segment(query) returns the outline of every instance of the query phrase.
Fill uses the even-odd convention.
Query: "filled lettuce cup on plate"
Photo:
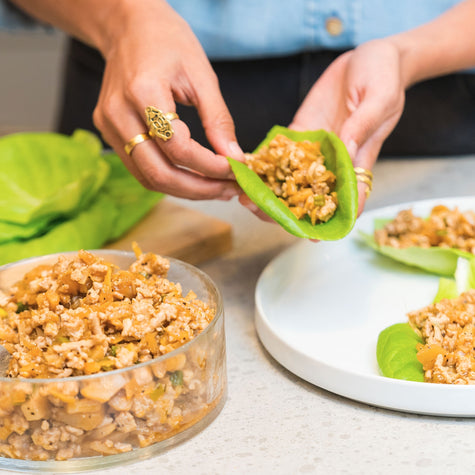
[[[246,195],[265,213],[290,233],[301,238],[324,240],[337,240],[343,238],[352,230],[357,217],[358,203],[357,181],[351,160],[344,144],[335,134],[324,130],[310,131],[296,131],[280,126],[274,126],[263,141],[252,154],[246,154],[246,163],[228,158],[238,183]]]
[[[365,243],[381,254],[408,265],[420,268],[434,274],[445,276],[453,276],[457,265],[458,257],[472,258],[475,247],[475,212],[469,210],[463,212],[456,208],[451,209],[443,205],[438,205],[433,207],[428,217],[415,216],[411,209],[403,209],[393,218],[382,218],[374,221],[374,234],[360,232],[360,236]]]
[[[475,384],[475,321],[473,309],[475,308],[475,259],[468,261],[462,258],[458,260],[455,278],[440,278],[438,292],[432,303],[422,308],[408,312],[408,323],[397,323],[386,328],[379,334],[376,351],[378,365],[382,376],[410,381],[446,384]]]

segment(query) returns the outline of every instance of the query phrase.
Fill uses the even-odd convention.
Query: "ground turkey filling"
[[[419,346],[417,356],[423,365],[426,381],[434,383],[459,384],[475,384],[475,290],[470,290],[453,299],[444,299],[439,302],[408,314],[411,325],[419,331],[425,343]]]
[[[320,150],[320,143],[307,141],[296,142],[282,135],[277,135],[267,146],[263,146],[255,154],[246,154],[246,162],[248,167],[259,175],[266,184],[289,208],[292,213],[299,219],[308,216],[312,224],[315,224],[328,221],[335,213],[338,203],[337,194],[335,190],[336,177],[333,172],[327,169],[324,163],[325,159]]]
[[[475,254],[475,212],[471,211],[462,212],[456,208],[451,210],[445,206],[440,205],[434,207],[427,219],[415,216],[410,209],[399,212],[395,219],[386,224],[383,228],[375,231],[374,236],[376,243],[381,246],[385,245],[397,248],[417,247],[428,248],[432,246],[461,249]]]
[[[195,347],[146,366],[134,368],[137,363],[146,362],[180,347],[204,330],[214,317],[214,310],[191,293],[183,295],[179,284],[166,279],[170,261],[154,254],[136,252],[137,259],[128,270],[121,270],[88,252],[82,250],[73,258],[60,257],[55,264],[38,266],[5,293],[0,292],[0,342],[12,355],[8,376],[13,377],[11,382],[0,382],[0,456],[24,459],[44,460],[115,454],[146,446],[170,436],[202,418],[210,409],[207,386],[207,347]],[[60,382],[41,382],[37,384],[21,378],[65,378]],[[87,375],[100,372],[101,377],[69,380],[70,376]],[[128,372],[109,371],[131,366]]]
[[[125,272],[85,251],[80,251],[77,258],[70,260],[63,257],[54,265],[37,267],[16,284],[9,295],[0,300],[0,306],[5,314],[0,321],[0,343],[6,347],[13,356],[8,376],[25,378],[78,376],[116,369],[147,361],[170,351],[187,342],[204,329],[213,318],[213,312],[192,293],[182,297],[180,285],[166,279],[169,266],[169,261],[152,253],[141,254],[136,262]]]

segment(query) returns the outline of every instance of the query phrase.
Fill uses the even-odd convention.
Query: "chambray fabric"
[[[0,30],[9,31],[16,31],[18,32],[26,30],[30,31],[33,30],[49,30],[51,29],[33,19],[14,6],[9,2],[5,0],[0,0]]]
[[[284,1],[266,0],[169,0],[169,4],[188,22],[211,59],[253,58],[286,55],[308,51],[348,49],[366,41],[404,31],[431,20],[459,2],[455,0],[288,0]],[[325,26],[327,19],[332,17],[340,19],[343,26],[341,34],[333,36],[328,33]]]
[[[205,49],[219,78],[222,92],[235,122],[238,139],[244,150],[250,151],[260,142],[269,128],[275,124],[288,125],[310,87],[325,69],[342,51],[369,40],[406,30],[431,20],[458,2],[452,0],[169,0],[170,4],[181,14],[194,30]],[[383,156],[398,156],[419,155],[423,156],[475,154],[475,76],[471,74],[455,74],[417,84],[407,92],[405,110],[397,127],[385,142],[382,152]],[[64,83],[57,131],[70,133],[77,128],[95,129],[92,123],[92,113],[99,94],[104,64],[99,53],[76,40],[71,40],[64,71]],[[0,29],[42,28],[39,24],[31,21],[4,0],[0,0]],[[178,113],[190,128],[193,137],[202,143],[207,144],[198,116],[193,108],[178,106]],[[327,20],[332,17],[341,20],[343,28],[340,35],[330,36],[325,26]]]
[[[348,49],[369,40],[389,35],[409,29],[431,20],[461,0],[287,0],[283,1],[271,0],[169,0],[169,4],[187,21],[199,39],[210,59],[245,59],[275,56],[281,56],[308,51]],[[41,28],[40,24],[33,21],[5,0],[0,0],[0,29],[22,29]],[[325,27],[328,18],[338,18],[342,23],[343,29],[340,35],[331,36]]]

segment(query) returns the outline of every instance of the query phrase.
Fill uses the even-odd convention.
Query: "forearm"
[[[402,79],[406,87],[423,80],[465,69],[475,66],[475,0],[465,0],[431,22],[412,30],[395,35],[388,38],[398,49],[400,53],[402,69]]]

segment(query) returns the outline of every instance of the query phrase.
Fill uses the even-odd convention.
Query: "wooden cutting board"
[[[158,203],[146,217],[120,239],[106,246],[109,249],[132,250],[132,242],[136,241],[143,252],[153,252],[165,256],[175,257],[191,264],[196,264],[212,258],[217,257],[230,250],[232,246],[232,236],[230,224],[195,210],[189,209],[168,201],[164,199]]]

